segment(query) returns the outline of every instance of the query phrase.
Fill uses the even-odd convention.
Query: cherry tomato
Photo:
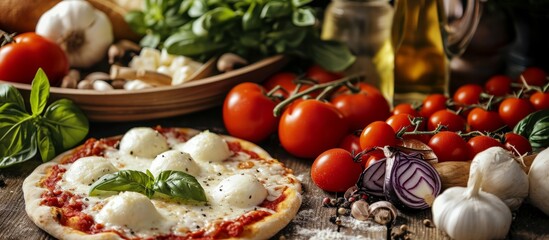
[[[314,158],[324,151],[328,149],[336,147],[346,135],[349,128],[343,114],[332,105],[315,99],[308,99],[290,105],[283,113],[280,119],[279,126],[279,139],[284,149],[295,156],[306,158]]]
[[[223,118],[224,124],[228,132],[232,135],[253,142],[258,142],[263,140],[276,131],[278,122],[278,118],[273,116],[273,110],[277,103],[265,95],[265,89],[261,86],[254,83],[246,82],[238,85],[231,89],[225,99],[223,106]]]
[[[450,131],[464,131],[466,126],[465,120],[460,116],[451,111],[444,109],[445,110],[440,110],[431,115],[428,121],[427,129],[431,131],[436,129],[439,124],[446,126],[445,130]]]
[[[467,122],[469,125],[471,130],[473,131],[492,132],[497,130],[501,128],[505,125],[498,112],[492,111],[488,111],[482,108],[477,107],[470,111],[467,117]]]
[[[384,97],[380,95],[360,92],[355,94],[351,93],[344,93],[337,96],[330,101],[345,117],[348,122],[350,127],[352,130],[361,129],[372,122],[386,120],[390,115],[390,106]]]
[[[386,123],[390,125],[397,134],[401,129],[406,128],[406,132],[412,132],[415,128],[409,120],[414,117],[409,114],[401,113],[392,116],[387,119]],[[414,139],[419,140],[427,144],[430,138],[430,135],[426,134],[407,134],[402,136],[403,139]],[[420,131],[426,130],[426,125],[425,121],[422,121],[418,129]]]
[[[421,108],[419,112],[422,117],[428,118],[434,113],[437,111],[441,110],[446,109],[446,105],[447,97],[446,97],[442,94],[432,94],[427,96],[424,100]]]
[[[307,77],[316,81],[319,83],[325,83],[337,80],[343,77],[343,75],[339,73],[330,72],[324,69],[318,65],[311,65],[307,70],[306,77]]]
[[[408,103],[402,103],[397,105],[393,108],[392,115],[396,115],[398,114],[405,113],[410,115],[414,117],[418,117],[420,116],[417,110],[413,108],[412,104]]]
[[[344,192],[349,188],[355,185],[362,171],[362,167],[360,163],[354,162],[353,156],[346,150],[338,148],[334,148],[321,153],[314,161],[311,167],[311,179],[317,186],[323,190],[331,192]]]
[[[350,133],[345,136],[339,145],[339,149],[340,148],[344,149],[351,153],[356,154],[360,152],[361,151],[360,142],[360,138],[354,133]]]
[[[530,96],[529,100],[536,110],[549,109],[549,92],[536,92]]]
[[[391,126],[385,122],[381,121],[376,121],[369,124],[362,132],[360,138],[360,145],[363,150],[369,150],[375,147],[394,146],[397,144],[397,140],[395,136],[395,132]]]
[[[522,76],[527,83],[527,84],[537,86],[542,86],[547,83],[547,76],[544,70],[540,68],[536,67],[527,67],[521,74],[521,78]],[[522,82],[522,79],[519,79],[519,82]]]
[[[512,128],[521,120],[529,114],[535,111],[534,107],[532,105],[528,100],[513,97],[505,99],[500,105],[499,108],[499,114],[501,118],[505,123],[508,127]]]
[[[470,158],[470,148],[466,141],[461,138],[457,133],[448,131],[441,131],[433,136],[430,140],[428,145],[433,151],[438,158],[438,162],[457,161],[468,161]]]
[[[509,93],[511,92],[511,86],[512,80],[510,77],[503,75],[496,75],[492,77],[485,83],[484,89],[486,93],[496,96],[504,96]]]
[[[0,48],[0,79],[6,81],[30,84],[39,68],[43,69],[49,80],[51,86],[58,86],[62,79],[69,72],[69,64],[67,56],[61,48],[54,42],[36,34],[31,32],[18,35],[14,38],[14,42],[9,43]]]
[[[269,91],[276,87],[278,85],[280,85],[282,89],[279,90],[274,93],[278,94],[286,98],[295,90],[296,86],[296,85],[293,80],[296,80],[297,76],[296,74],[289,72],[281,72],[273,75],[266,80],[263,84],[263,85],[267,91]],[[307,87],[309,86],[303,86],[302,89]]]
[[[483,135],[479,136],[476,136],[468,140],[468,142],[467,142],[470,147],[471,151],[471,158],[473,158],[477,154],[491,147],[497,147],[495,146],[502,147],[503,149],[503,145],[500,142],[493,138],[488,136],[484,136]]]
[[[376,150],[374,151],[369,153],[368,155],[368,159],[363,163],[364,168],[366,168],[379,161],[386,158],[382,150]]]
[[[513,133],[509,132],[511,133],[506,133],[504,136],[504,147],[509,150],[511,150],[515,155],[517,150],[520,155],[523,155],[532,152],[532,148],[530,143],[527,138],[518,134]]]
[[[479,103],[480,101],[480,96],[483,91],[483,90],[482,86],[475,84],[467,84],[458,88],[454,94],[453,97],[454,102],[462,106],[470,105]]]

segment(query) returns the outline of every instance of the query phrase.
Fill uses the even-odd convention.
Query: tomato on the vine
[[[360,145],[363,150],[369,150],[375,147],[394,146],[398,143],[395,134],[395,132],[391,126],[385,122],[381,121],[375,121],[366,126],[362,132],[360,138]]]
[[[540,68],[536,67],[528,67],[521,73],[521,77],[523,77],[527,84],[537,86],[542,86],[547,83],[547,76],[544,70]],[[519,82],[522,82],[522,79],[519,79]]]
[[[453,97],[454,102],[458,104],[459,105],[469,105],[476,104],[480,102],[480,96],[483,91],[483,90],[482,86],[475,84],[467,84],[458,88],[454,94]]]
[[[485,83],[484,88],[485,92],[492,95],[497,96],[504,96],[509,93],[511,92],[511,84],[513,80],[509,77],[505,75],[496,75],[492,77]]]
[[[470,146],[472,157],[473,157],[480,152],[481,152],[491,147],[503,147],[503,144],[501,143],[497,140],[493,138],[488,136],[480,135],[481,136],[476,136],[468,140],[467,144]]]
[[[364,168],[367,168],[376,162],[377,162],[383,159],[386,159],[386,157],[383,152],[384,151],[379,150],[375,150],[375,151],[370,152],[366,161],[364,162],[363,163]]]
[[[471,151],[469,146],[465,140],[455,132],[445,131],[441,131],[433,136],[430,140],[428,145],[429,145],[437,157],[439,162],[456,161],[468,161],[471,155]]]
[[[292,94],[296,87],[295,81],[297,77],[298,76],[294,73],[290,72],[280,72],[273,75],[266,80],[263,84],[263,85],[267,91],[269,91],[273,89],[278,85],[283,89],[276,90],[275,94],[278,94],[285,98],[289,97]],[[302,86],[300,90],[302,90],[307,88],[310,86]]]
[[[354,161],[354,158],[352,154],[345,150],[340,148],[334,148],[323,152],[316,158],[311,167],[311,179],[317,186],[323,190],[331,192],[344,192],[351,187],[357,182],[359,177],[362,172],[362,167],[360,163]]]
[[[499,114],[501,118],[505,123],[508,127],[512,128],[521,120],[529,114],[535,111],[534,107],[532,105],[528,100],[514,97],[508,98],[501,102],[499,109]]]
[[[54,42],[46,38],[31,32],[18,35],[13,39],[14,41],[5,45],[0,48],[0,79],[6,81],[30,84],[39,68],[43,69],[49,80],[51,86],[58,86],[62,79],[69,71],[69,66],[68,58],[64,51]]]
[[[418,111],[409,103],[400,103],[402,104],[398,104],[393,108],[392,113],[392,115],[396,115],[398,114],[405,113],[410,115],[414,117],[418,117],[420,116]]]
[[[223,118],[224,124],[228,132],[232,135],[253,142],[258,142],[263,140],[276,131],[278,123],[278,118],[273,116],[273,110],[277,103],[265,95],[265,89],[261,86],[255,83],[245,82],[233,87],[226,97],[223,106]]]
[[[431,131],[436,129],[438,125],[442,125],[446,127],[445,129],[449,131],[464,131],[466,126],[465,120],[460,116],[449,110],[445,109],[444,110],[440,110],[436,112],[429,117],[428,122],[427,129]]]
[[[345,117],[348,122],[350,127],[352,130],[361,129],[372,122],[386,120],[390,115],[390,106],[385,98],[381,95],[364,93],[363,91],[358,93],[342,93],[332,99],[331,102]]]
[[[307,77],[318,82],[319,83],[325,83],[337,80],[343,77],[342,73],[338,73],[330,72],[326,70],[318,65],[314,65],[310,66],[307,70],[306,77]]]
[[[535,92],[535,93],[531,95],[529,99],[531,103],[537,111],[538,110],[549,109],[549,92]]]
[[[467,117],[467,121],[472,131],[492,132],[501,128],[506,125],[501,118],[498,112],[492,111],[488,111],[482,108],[477,107],[470,111]]]
[[[345,136],[349,129],[346,121],[342,113],[332,105],[328,103],[313,99],[299,101],[291,104],[283,113],[280,119],[278,131],[280,143],[286,151],[296,156],[306,158],[314,158],[324,151],[337,146]]]
[[[446,109],[446,105],[447,97],[442,94],[432,94],[427,96],[424,100],[421,108],[419,112],[422,117],[428,118],[437,111],[441,110]]]
[[[510,132],[504,135],[504,146],[507,150],[512,151],[515,155],[517,150],[520,155],[523,155],[532,152],[532,148],[530,143],[527,138],[518,134],[517,134]]]

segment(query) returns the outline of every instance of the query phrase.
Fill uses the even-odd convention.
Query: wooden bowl
[[[76,103],[87,116],[90,121],[115,122],[145,120],[168,117],[185,114],[213,107],[222,103],[227,92],[234,86],[243,82],[260,82],[280,69],[290,60],[282,55],[276,55],[259,61],[253,64],[228,72],[174,86],[169,86],[130,91],[126,90],[97,91],[93,90],[71,89],[54,87],[50,87],[50,100],[64,98],[69,99]],[[0,81],[0,83],[11,84],[20,90],[25,99],[29,98],[31,86],[27,84],[23,84]]]

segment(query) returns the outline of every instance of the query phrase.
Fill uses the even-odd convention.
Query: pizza
[[[101,139],[90,139],[81,145],[36,168],[24,181],[23,188],[26,212],[35,224],[53,236],[61,239],[266,239],[274,235],[288,224],[295,216],[301,204],[301,184],[292,171],[255,144],[229,136],[186,128],[136,127],[127,131],[124,135]]]

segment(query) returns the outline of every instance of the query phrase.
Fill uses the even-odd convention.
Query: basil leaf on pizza
[[[139,171],[131,170],[125,170],[114,173],[105,175],[99,180],[94,183],[91,187],[90,192],[90,196],[94,196],[98,195],[103,191],[117,191],[115,192],[129,191],[141,193],[149,197],[149,198],[155,193],[150,187],[154,181],[154,180],[151,176],[145,173]]]
[[[195,177],[189,174],[179,171],[171,171],[162,171],[157,177],[153,186],[154,191],[173,197],[180,198],[184,200],[193,200],[202,202],[206,202],[207,200],[204,190],[200,184]]]

